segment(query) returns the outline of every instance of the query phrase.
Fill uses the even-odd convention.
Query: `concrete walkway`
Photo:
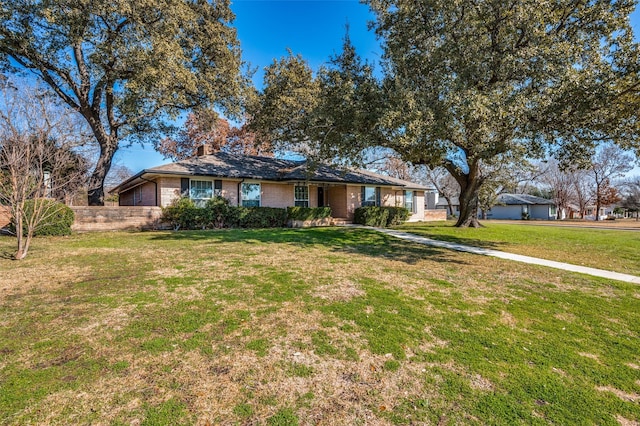
[[[449,249],[464,252],[489,256],[531,264],[544,266],[609,279],[638,284],[640,284],[640,277],[636,276],[587,267],[579,266],[571,264],[532,257],[504,252],[496,250],[475,247],[427,238],[404,232],[389,229],[365,227],[401,239],[410,241],[421,244]]]

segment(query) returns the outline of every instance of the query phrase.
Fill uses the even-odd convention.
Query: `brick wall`
[[[347,198],[346,186],[333,186],[326,189],[326,191],[328,204],[331,208],[333,217],[346,218],[348,213],[347,211],[346,196]]]
[[[156,185],[152,182],[146,182],[119,194],[119,199],[120,206],[155,206],[156,202]]]
[[[437,221],[446,220],[447,218],[447,210],[445,209],[427,209],[425,210],[424,211],[424,220],[427,221]]]
[[[165,229],[168,227],[160,223],[160,219],[162,212],[160,207],[145,206],[115,207],[102,207],[93,206],[89,207],[71,207],[75,215],[75,221],[71,230],[83,232],[86,231],[104,231],[154,229]]]
[[[232,181],[222,180],[222,196],[227,199],[228,199],[231,206],[238,206],[238,193],[239,181]]]
[[[11,216],[9,207],[4,206],[0,206],[0,229],[4,228],[6,226],[10,223]]]
[[[159,205],[165,207],[170,205],[173,200],[180,197],[181,183],[180,178],[176,177],[162,177],[157,179],[158,187],[158,197]]]
[[[263,183],[261,185],[261,206],[266,207],[285,208],[294,205],[294,185],[281,184]]]
[[[344,216],[350,220],[354,218],[355,209],[361,207],[362,201],[361,197],[362,193],[361,186],[348,185],[346,189],[347,216]]]

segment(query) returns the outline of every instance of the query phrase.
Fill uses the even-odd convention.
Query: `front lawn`
[[[560,227],[536,225],[491,223],[491,221],[482,221],[484,228],[455,228],[451,222],[406,223],[396,229],[435,239],[488,248],[546,259],[619,272],[634,275],[640,275],[640,229],[634,230],[591,229],[575,227]]]
[[[629,424],[640,419],[640,290],[639,286],[408,243],[365,229],[301,229],[87,234],[35,240],[28,259],[18,262],[0,256],[0,423],[5,424],[237,424],[282,425],[305,424]],[[14,240],[0,236],[0,253],[13,251]]]

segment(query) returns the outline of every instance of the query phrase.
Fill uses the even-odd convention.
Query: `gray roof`
[[[531,195],[525,194],[500,194],[497,198],[497,204],[508,205],[521,205],[525,204],[528,205],[554,205],[554,201]]]
[[[427,190],[425,186],[416,183],[377,174],[365,170],[335,167],[324,164],[316,164],[311,168],[306,161],[286,160],[269,157],[238,155],[220,152],[214,154],[195,157],[180,161],[143,170],[120,184],[110,192],[119,192],[134,184],[146,175],[162,175],[203,176],[223,178],[249,179],[275,181],[304,181],[322,183],[333,183],[403,187],[408,189]]]

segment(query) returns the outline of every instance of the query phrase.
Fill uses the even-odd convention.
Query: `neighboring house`
[[[447,201],[444,197],[440,196],[436,196],[434,205],[432,200],[431,200],[428,207],[429,209],[433,208],[439,210],[447,210],[447,215],[451,215]],[[452,197],[451,199],[453,211],[452,213],[454,217],[459,217],[460,213],[460,203],[458,197]]]
[[[599,216],[598,220],[604,220],[611,216],[614,216],[613,209],[614,211],[615,206],[602,206],[599,211]],[[596,220],[596,205],[587,205],[585,211],[584,219],[591,220]]]
[[[285,208],[291,206],[315,207],[330,206],[334,217],[352,220],[356,208],[363,206],[404,206],[411,212],[410,220],[424,220],[424,192],[427,188],[422,185],[362,170],[342,169],[321,164],[316,165],[314,169],[309,168],[306,161],[285,160],[267,157],[235,155],[221,152],[215,154],[198,156],[182,161],[143,170],[120,184],[109,192],[118,194],[120,206],[167,206],[179,196],[188,196],[201,205],[214,196],[226,197],[232,205],[245,206],[259,206]]]
[[[487,219],[505,219],[518,220],[526,218],[530,219],[555,220],[557,212],[556,207],[553,201],[539,197],[525,194],[500,194],[497,199],[497,203],[491,209],[486,212]]]

